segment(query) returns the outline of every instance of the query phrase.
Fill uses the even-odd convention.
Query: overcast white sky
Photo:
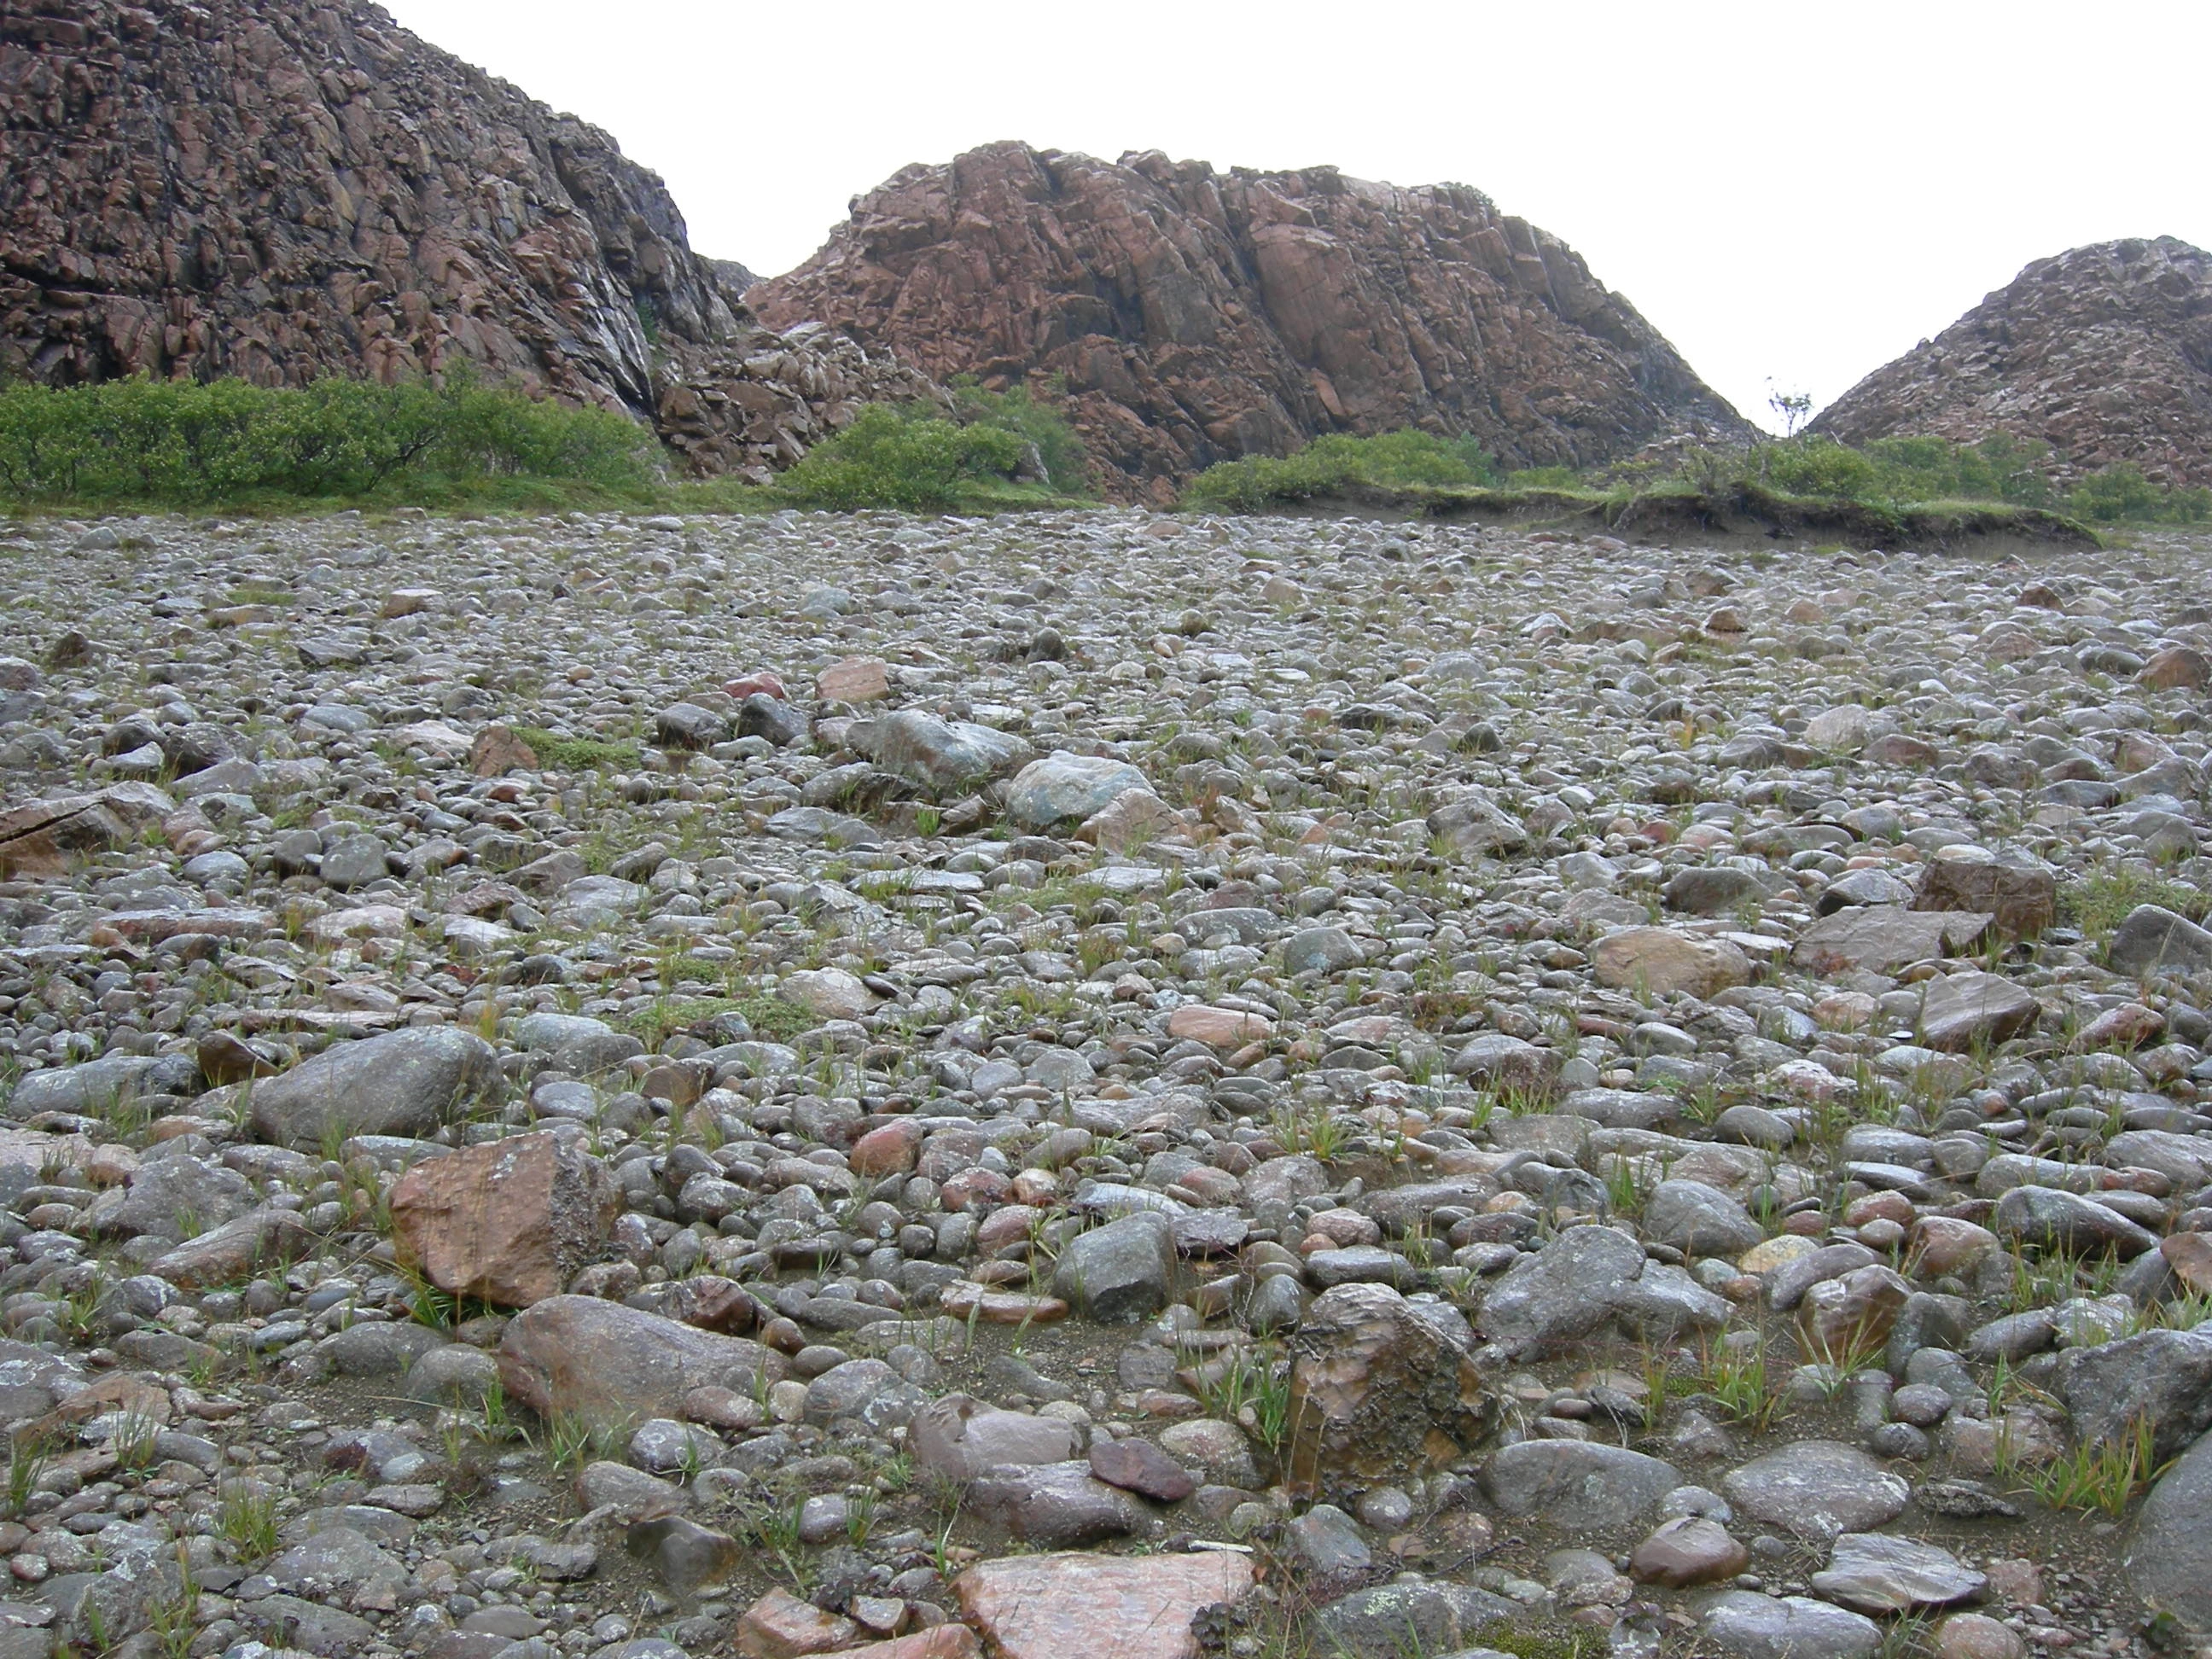
[[[1322,163],[1395,183],[1462,182],[1569,241],[1747,416],[1771,422],[1769,383],[1828,402],[1870,370],[1938,331],[2033,259],[2095,240],[2167,234],[2212,246],[2203,72],[2212,43],[2212,6],[2201,0],[1539,0],[1340,4],[950,0],[744,7],[713,0],[384,0],[398,20],[440,46],[605,129],[667,181],[701,251],[776,275],[811,254],[855,196],[909,161],[936,161],[1000,137],[1112,157],[1132,149],[1269,169]]]

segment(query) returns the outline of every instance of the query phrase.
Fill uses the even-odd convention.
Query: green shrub
[[[962,425],[994,427],[1008,432],[1036,447],[1053,489],[1072,498],[1090,494],[1087,462],[1082,442],[1060,408],[1036,399],[1027,386],[1016,386],[1003,393],[983,389],[974,374],[957,375],[948,384],[953,398],[955,420]],[[1064,395],[1064,388],[1055,382],[1054,397]]]
[[[1330,434],[1317,438],[1289,457],[1250,457],[1212,466],[1185,487],[1182,505],[1202,510],[1236,512],[1342,494],[1358,489],[1414,489],[1488,487],[1500,481],[1494,459],[1468,436],[1450,439],[1408,428],[1370,437]]]
[[[1862,501],[1873,499],[1882,493],[1883,471],[1869,456],[1825,437],[1814,435],[1753,446],[1743,472],[1771,488],[1788,495]]]
[[[1560,465],[1513,471],[1501,481],[1508,490],[1568,490],[1626,501],[1647,491],[1682,491],[1721,495],[1746,489],[1892,510],[1936,502],[2002,502],[2021,507],[2056,507],[2087,520],[2185,523],[2212,521],[2212,489],[2160,486],[2127,464],[2105,469],[2062,491],[2051,480],[2058,459],[2046,444],[1999,433],[1967,446],[1930,436],[1885,439],[1853,448],[1823,434],[1799,434],[1739,448],[1698,447],[1665,459],[1630,463],[1588,477]],[[1250,512],[1310,499],[1379,491],[1488,488],[1501,483],[1493,462],[1468,440],[1449,441],[1407,429],[1369,439],[1326,435],[1286,458],[1252,457],[1210,467],[1185,489],[1182,505],[1204,510]]]
[[[776,498],[789,505],[836,510],[895,508],[921,512],[957,510],[994,486],[1005,490],[1024,457],[1025,441],[1012,431],[995,424],[963,424],[935,416],[878,404],[865,408],[848,428],[811,450],[769,488]]]
[[[2027,507],[2056,507],[2084,520],[2193,523],[2212,519],[2212,490],[2163,486],[2149,479],[2134,465],[2122,464],[2087,475],[2064,493],[2051,481],[2057,459],[2048,446],[1997,433],[1968,446],[1927,436],[1877,440],[1857,450],[1817,434],[1758,444],[1737,454],[1707,451],[1686,464],[1684,472],[1710,489],[1752,483],[1789,495],[1895,507],[1936,501],[2001,501]]]
[[[356,499],[386,493],[435,494],[498,480],[540,479],[631,494],[650,489],[659,478],[657,449],[648,432],[611,411],[574,409],[469,383],[380,385],[330,378],[303,388],[265,388],[239,380],[163,381],[142,377],[64,389],[21,384],[0,388],[0,494],[17,502],[193,506]]]
[[[2212,490],[2162,486],[2148,478],[2137,466],[2124,462],[2084,477],[2066,496],[2067,510],[2078,518],[2103,523],[2124,520],[2197,523],[2212,516]]]
[[[2047,474],[2052,458],[2049,447],[2037,441],[2016,440],[2008,434],[1994,434],[1971,446],[1955,445],[1939,438],[1923,436],[1879,440],[1867,445],[1864,452],[1881,471],[1883,486],[1893,499],[1903,501],[2001,500],[2027,507],[2049,507],[2054,494]]]

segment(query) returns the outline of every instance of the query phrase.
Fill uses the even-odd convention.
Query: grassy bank
[[[2006,536],[2043,544],[2094,544],[2094,525],[2196,524],[2212,520],[2212,491],[2155,486],[2132,466],[2112,467],[2058,487],[2050,452],[2000,437],[1967,447],[1933,439],[1889,440],[1858,451],[1816,436],[1764,443],[1737,450],[1701,449],[1665,460],[1584,474],[1555,467],[1505,474],[1468,444],[1407,432],[1369,438],[1326,436],[1288,458],[1250,458],[1212,467],[1186,488],[1181,505],[1192,511],[1277,512],[1325,506],[1412,515],[1595,524],[1615,530],[1831,538],[1866,544],[1947,545]]]
[[[467,382],[386,386],[332,379],[303,388],[266,388],[236,380],[182,383],[141,378],[64,389],[19,384],[0,387],[0,507],[57,512],[173,510],[277,514],[350,508],[501,512],[599,508],[726,512],[801,508],[973,512],[1059,505],[1086,497],[1082,448],[1057,409],[1020,391],[993,394],[970,383],[955,384],[951,409],[872,407],[769,486],[674,478],[652,433],[618,412],[570,407]]]
[[[325,505],[567,505],[580,498],[644,501],[664,486],[657,443],[633,422],[611,411],[568,408],[506,392],[463,384],[383,386],[332,379],[301,389],[264,388],[234,380],[200,383],[136,379],[65,389],[19,384],[0,389],[0,497],[29,507],[291,508]]]

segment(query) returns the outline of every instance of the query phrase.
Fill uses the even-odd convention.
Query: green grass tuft
[[[544,728],[518,726],[512,728],[515,736],[530,747],[545,770],[576,773],[604,769],[629,769],[641,764],[641,752],[635,744],[599,738],[563,736]]]

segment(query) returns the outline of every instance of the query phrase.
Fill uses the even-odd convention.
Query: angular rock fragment
[[[1349,1283],[1325,1291],[1306,1310],[1295,1339],[1287,1436],[1289,1476],[1309,1489],[1325,1495],[1388,1481],[1397,1468],[1449,1464],[1474,1446],[1490,1405],[1465,1336],[1451,1320],[1435,1317],[1387,1285]]]
[[[560,1293],[577,1272],[605,1254],[619,1196],[604,1166],[568,1136],[540,1134],[510,1138],[416,1163],[388,1195],[395,1243],[402,1259],[448,1293],[504,1307],[524,1308]]]

